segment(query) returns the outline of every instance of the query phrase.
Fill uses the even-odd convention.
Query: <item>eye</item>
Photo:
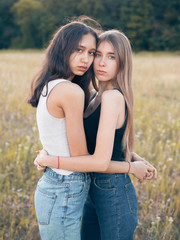
[[[109,55],[109,59],[115,59],[115,56],[111,55]]]
[[[90,51],[89,54],[93,56],[95,55],[95,52],[94,51]]]
[[[100,57],[102,55],[99,53],[95,53],[95,57]]]
[[[77,48],[76,51],[80,53],[82,53],[83,50],[81,48]]]

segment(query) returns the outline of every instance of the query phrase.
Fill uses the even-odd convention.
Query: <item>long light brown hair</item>
[[[110,30],[101,34],[99,38],[98,45],[103,42],[106,41],[111,43],[114,48],[115,55],[118,63],[118,70],[116,80],[116,84],[121,91],[125,99],[125,100],[127,107],[127,114],[128,114],[126,127],[125,132],[123,138],[123,147],[126,161],[130,161],[131,159],[133,149],[134,139],[133,115],[133,98],[132,77],[132,52],[130,43],[127,37],[121,32],[117,30]],[[94,86],[97,90],[97,86],[95,82]]]

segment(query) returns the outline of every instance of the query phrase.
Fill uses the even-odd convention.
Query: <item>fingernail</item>
[[[37,156],[39,153],[39,151],[36,151]]]

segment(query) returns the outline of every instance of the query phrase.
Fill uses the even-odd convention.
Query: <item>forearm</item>
[[[131,166],[129,166],[129,163],[125,161],[119,162],[121,161],[110,161],[109,165],[107,169],[104,173],[127,173],[129,170],[130,167],[130,172],[131,174],[132,166],[132,162],[131,164],[130,162]]]
[[[130,164],[124,161],[123,162],[117,161],[110,161],[107,170],[104,170],[106,167],[104,163],[101,159],[97,159],[96,156],[92,155],[86,155],[84,156],[64,157],[59,157],[59,168],[66,170],[82,172],[95,172],[114,173],[128,173],[126,172],[132,173],[133,168],[133,164],[132,162],[130,167],[129,165]],[[58,164],[58,157],[48,156],[44,157],[44,161],[43,164],[48,167],[57,168]]]
[[[107,168],[109,163],[108,163],[107,159],[106,162],[103,157],[101,158],[100,158],[95,155],[85,155],[83,156],[63,157],[59,157],[59,168],[65,170],[80,172],[101,172],[106,171]],[[58,166],[58,157],[50,156],[43,156],[43,160],[39,159],[41,165],[46,166],[53,168],[57,168]]]
[[[89,155],[74,157],[60,157],[46,156],[39,154],[42,155],[36,158],[35,161],[42,166],[46,166],[54,168],[58,168],[66,170],[82,172],[93,172],[114,173],[130,173],[134,175],[136,177],[141,180],[148,174],[149,176],[149,172],[154,172],[154,176],[156,179],[156,173],[155,169],[142,161],[135,161],[130,163],[123,161],[125,162],[113,161],[109,162],[109,158],[105,159],[105,156],[101,157],[94,154],[93,155]],[[58,164],[58,160],[59,158],[59,162]]]

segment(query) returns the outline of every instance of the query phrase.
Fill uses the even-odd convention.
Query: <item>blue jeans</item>
[[[43,177],[39,181],[35,193],[35,206],[39,227],[41,238],[44,240],[80,240],[80,225],[84,204],[86,200],[88,194],[90,183],[90,178],[89,174],[83,173],[73,173],[69,175],[61,175],[56,173],[52,170],[50,168],[46,168]]]
[[[133,234],[137,224],[137,199],[135,190],[130,178],[128,174],[111,174],[95,173],[91,173],[91,183],[88,198],[85,204],[84,209],[82,222],[81,235],[81,240],[133,240]]]

